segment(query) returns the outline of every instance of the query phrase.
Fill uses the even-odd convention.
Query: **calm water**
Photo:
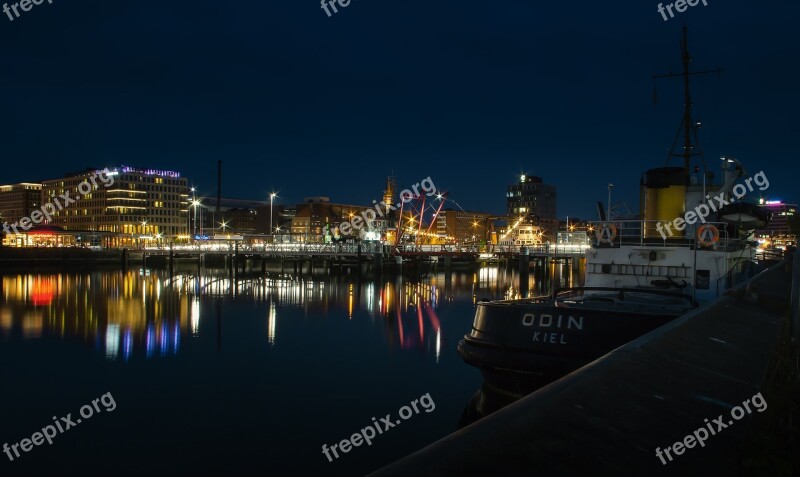
[[[473,270],[411,278],[391,277],[379,282],[346,276],[299,280],[289,277],[261,276],[239,277],[232,281],[222,272],[169,274],[156,270],[6,274],[1,277],[0,350],[2,389],[0,393],[0,443],[15,444],[70,412],[75,422],[81,407],[109,392],[117,406],[111,413],[99,402],[99,413],[32,450],[12,462],[0,453],[1,475],[41,475],[47,471],[66,475],[207,475],[211,473],[262,472],[266,475],[364,475],[455,431],[466,404],[482,382],[479,371],[463,363],[455,350],[458,342],[470,328],[477,299],[504,297],[515,284],[514,276],[492,267]],[[428,392],[436,406],[434,412],[417,414],[375,438],[371,446],[360,445],[330,463],[321,452],[322,444],[335,444],[389,413],[396,419],[400,408]],[[533,288],[546,286],[532,275]],[[561,283],[562,270],[557,270],[556,281]]]

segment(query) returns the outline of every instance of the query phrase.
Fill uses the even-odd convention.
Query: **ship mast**
[[[690,173],[690,167],[691,157],[703,155],[698,146],[695,153],[695,144],[692,139],[693,135],[695,142],[699,142],[697,136],[697,128],[700,126],[694,124],[692,118],[692,105],[690,83],[690,77],[712,73],[718,73],[722,71],[721,69],[708,70],[696,72],[690,72],[690,64],[692,60],[688,47],[688,28],[684,25],[681,48],[683,71],[682,73],[660,75],[653,76],[654,79],[665,78],[682,77],[684,82],[684,111],[681,126],[677,133],[671,149],[669,157],[683,157],[684,174],[688,177]],[[683,133],[683,150],[679,153],[675,151],[678,139],[681,133],[681,129]]]

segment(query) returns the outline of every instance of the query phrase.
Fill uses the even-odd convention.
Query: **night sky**
[[[381,196],[386,176],[393,171],[405,186],[429,177],[465,209],[504,212],[505,187],[522,172],[537,175],[558,186],[560,216],[594,217],[594,201],[606,199],[608,181],[615,183],[614,202],[624,201],[637,212],[639,176],[645,169],[663,166],[681,115],[681,81],[660,80],[657,107],[653,108],[653,74],[680,71],[680,27],[688,24],[695,69],[724,68],[724,73],[696,79],[693,90],[706,160],[717,173],[720,154],[741,159],[751,175],[763,169],[770,180],[770,198],[799,200],[797,185],[800,29],[800,1],[788,0],[769,2],[709,0],[666,22],[657,11],[657,1],[535,2],[529,0],[405,1],[356,0],[329,18],[316,0],[258,1],[55,1],[36,6],[12,22],[0,15],[0,138],[3,160],[2,183],[49,179],[77,169],[118,164],[179,170],[209,196],[216,193],[216,160],[224,160],[223,196],[265,200],[274,187],[283,203],[293,203],[307,196],[325,195],[337,202],[368,204]]]

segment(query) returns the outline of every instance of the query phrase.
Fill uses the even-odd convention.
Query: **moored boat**
[[[541,386],[541,375],[563,375],[676,318],[702,303],[710,301],[756,273],[756,242],[750,240],[753,230],[769,221],[769,214],[754,204],[744,204],[733,191],[746,172],[739,160],[722,157],[722,183],[715,186],[712,173],[705,171],[700,181],[699,168],[692,169],[691,159],[699,156],[689,91],[689,58],[685,29],[683,47],[685,90],[684,114],[681,126],[685,133],[683,150],[674,156],[683,158],[683,166],[651,169],[643,175],[640,185],[640,220],[617,220],[600,212],[601,220],[591,223],[596,235],[592,247],[586,254],[585,287],[555,291],[551,296],[517,300],[483,301],[478,303],[472,329],[459,344],[458,351],[466,362],[481,369],[487,384],[523,394]],[[738,201],[736,206],[717,209],[711,201],[712,195],[727,203]]]

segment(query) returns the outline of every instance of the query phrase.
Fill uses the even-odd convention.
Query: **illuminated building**
[[[264,201],[224,198],[220,199],[219,213],[217,213],[216,198],[207,198],[203,200],[201,208],[203,216],[203,231],[205,235],[228,234],[242,234],[269,233],[269,219],[270,207],[268,201]],[[275,214],[280,214],[282,206],[274,206]]]
[[[557,235],[557,239],[555,243],[562,245],[585,245],[590,244],[591,238],[594,234],[594,227],[588,222],[582,221],[578,218],[567,218],[567,221],[559,221],[559,229]]]
[[[41,199],[42,183],[17,183],[19,184],[6,185],[0,186],[0,216],[3,222],[13,223],[18,221],[24,217],[29,217],[32,211],[38,209],[41,205]]]
[[[450,237],[457,243],[461,244],[470,243],[480,243],[487,240],[487,233],[494,223],[490,220],[490,214],[484,213],[448,209],[439,212],[436,218],[436,230],[438,235]]]
[[[772,218],[766,227],[755,231],[754,235],[762,244],[766,244],[767,248],[783,248],[788,245],[796,246],[797,242],[797,236],[791,232],[790,221],[794,220],[797,215],[798,204],[788,204],[778,200],[766,201],[762,199],[760,204],[772,213]]]
[[[95,244],[109,246],[131,245],[152,242],[168,242],[188,238],[188,225],[189,192],[187,179],[181,177],[179,172],[121,166],[110,168],[109,176],[114,180],[107,186],[98,179],[87,194],[83,195],[78,192],[78,186],[101,170],[92,169],[68,174],[64,177],[43,181],[42,200],[48,203],[68,191],[72,197],[80,196],[78,201],[65,206],[54,214],[51,224],[60,226],[67,230],[76,230],[97,232],[94,238]]]
[[[518,183],[509,185],[507,189],[507,214],[510,223],[522,218],[525,223],[539,226],[544,232],[546,239],[555,240],[558,225],[557,212],[557,194],[555,186],[544,184],[542,178],[523,174]]]
[[[295,242],[324,243],[339,237],[338,230],[339,225],[361,216],[362,212],[369,210],[376,212],[373,207],[331,203],[329,197],[310,197],[304,199],[304,202],[296,205],[296,212],[291,221],[291,229],[290,236],[287,241]],[[352,234],[348,237],[363,238],[367,232],[380,234],[385,232],[388,222],[385,217],[376,217],[371,227],[364,226],[359,229],[359,235]],[[363,217],[359,222],[363,224]],[[382,206],[381,211],[386,210]]]

